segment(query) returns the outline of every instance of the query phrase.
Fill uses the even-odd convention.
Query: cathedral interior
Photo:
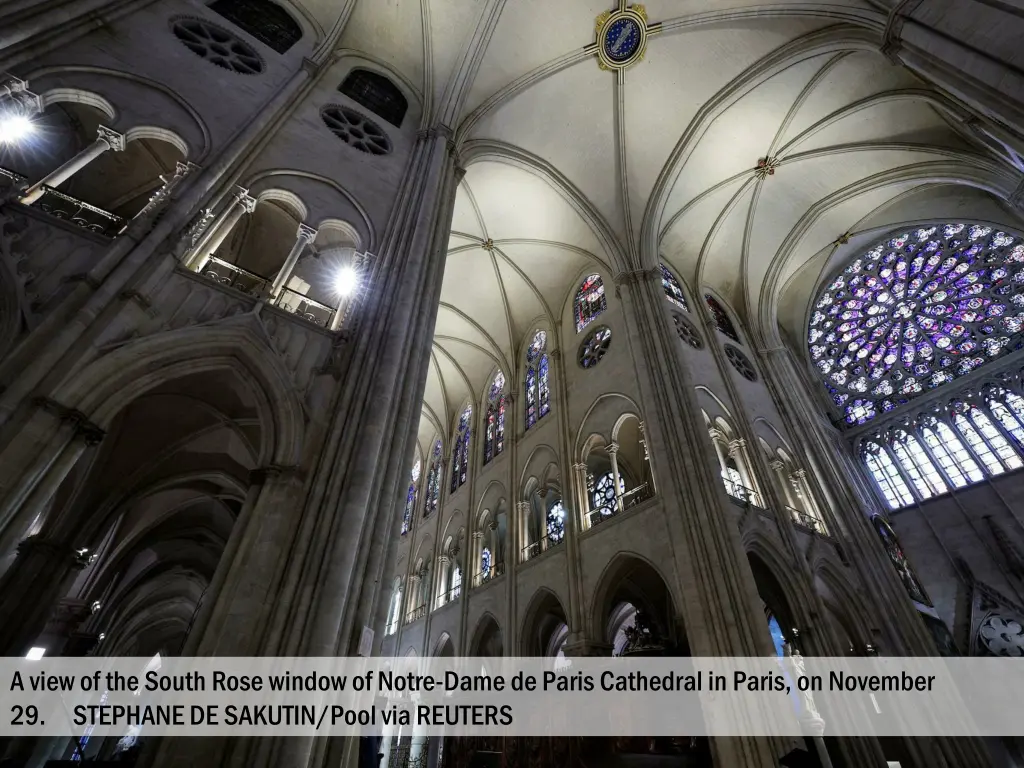
[[[1024,1],[1006,0],[560,0],[5,0],[0,14],[0,654],[13,657],[328,656],[436,657],[725,656],[1024,656],[1024,70]],[[918,738],[460,739],[386,730],[382,739],[155,739],[136,727],[119,738],[9,739],[0,743],[0,765],[255,766],[281,768],[633,767],[1010,768],[1024,764],[1018,739]]]

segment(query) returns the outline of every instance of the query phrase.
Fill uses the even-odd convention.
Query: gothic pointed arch
[[[434,441],[429,460],[430,461],[424,496],[424,517],[428,517],[437,511],[440,499],[441,479],[443,465],[442,458],[442,440],[438,437]]]
[[[736,342],[740,342],[740,337],[728,312],[718,299],[710,293],[705,293],[705,303],[717,329],[720,333]]]

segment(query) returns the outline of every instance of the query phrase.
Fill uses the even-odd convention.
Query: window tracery
[[[424,517],[428,517],[437,510],[440,496],[440,487],[442,467],[442,444],[440,438],[435,441],[431,455],[431,463],[429,473],[427,478],[426,499],[424,507]]]
[[[489,393],[485,424],[484,449],[484,461],[485,465],[502,453],[504,445],[506,402],[504,374],[499,371],[493,380]]]
[[[810,354],[835,404],[842,409],[848,424],[861,424],[972,371],[1010,351],[1024,347],[1024,245],[1018,238],[987,225],[956,222],[910,230],[887,237],[845,268],[819,296],[807,330]]]
[[[469,448],[471,432],[470,427],[472,412],[472,406],[467,406],[460,417],[452,454],[451,492],[453,493],[466,482],[468,476]]]
[[[526,356],[525,394],[526,398],[526,430],[530,428],[550,411],[550,396],[549,363],[546,348],[547,333],[539,329],[527,349]]]
[[[607,309],[607,299],[605,293],[605,289],[602,278],[597,274],[592,274],[584,280],[577,291],[574,301],[574,314],[578,333],[582,331],[588,324]]]
[[[560,498],[552,504],[547,513],[546,526],[547,536],[551,543],[560,543],[564,537],[565,531],[565,510],[563,502]]]
[[[676,306],[687,312],[690,311],[681,287],[678,281],[668,268],[663,263],[659,264],[661,273],[663,288],[667,299]]]
[[[607,326],[600,326],[589,334],[581,346],[578,359],[580,364],[583,368],[592,368],[604,357],[610,345],[611,331]]]
[[[719,302],[709,293],[705,295],[706,304],[718,330],[729,338],[737,342],[740,341],[738,334],[728,314]]]
[[[982,481],[987,477],[1023,468],[1024,434],[1024,397],[1019,393],[1020,381],[1018,376],[1012,389],[988,384],[978,394],[952,400],[944,407],[937,407],[912,419],[907,419],[884,435],[877,434],[862,445],[862,456],[869,471],[892,510],[913,503],[914,499],[922,500]],[[1013,378],[1001,374],[1000,380],[1010,383]]]
[[[591,492],[591,512],[600,512],[601,518],[613,515],[617,509],[617,497],[623,495],[625,491],[625,486],[623,478],[619,477],[618,489],[616,491],[613,473],[609,471],[604,473],[594,482]]]

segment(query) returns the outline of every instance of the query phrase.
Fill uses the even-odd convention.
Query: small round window
[[[677,334],[681,340],[695,349],[699,349],[703,348],[703,342],[698,331],[692,323],[681,315],[673,312],[672,316]]]
[[[385,155],[391,152],[391,143],[385,132],[380,127],[360,113],[349,108],[337,105],[328,105],[321,110],[321,117],[326,126],[337,136],[349,145],[358,150],[373,155]]]
[[[736,347],[732,345],[725,345],[725,352],[728,359],[735,369],[745,378],[752,382],[757,380],[757,374],[752,364],[744,354]]]
[[[240,74],[260,74],[264,68],[261,58],[252,47],[227,31],[204,20],[185,18],[176,20],[172,25],[172,32],[184,45],[197,55],[218,66]]]
[[[610,344],[611,332],[609,328],[604,325],[593,330],[584,341],[580,348],[579,357],[579,363],[584,368],[592,368],[604,357]]]

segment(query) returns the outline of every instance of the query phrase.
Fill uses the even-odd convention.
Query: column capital
[[[97,139],[103,141],[108,145],[110,150],[116,152],[124,151],[126,144],[125,136],[106,126],[100,125],[97,129]]]
[[[727,437],[725,433],[720,429],[716,427],[709,427],[709,435],[713,441],[718,441],[723,443],[727,443]]]
[[[488,530],[492,532],[497,530],[498,524],[496,520],[492,519],[488,521],[487,526]]]
[[[177,161],[175,168],[175,175],[183,178],[201,169],[200,166],[190,161],[183,162]]]
[[[573,469],[579,472],[587,472],[587,467],[586,463],[578,462],[573,464]]]
[[[528,513],[529,508],[529,501],[517,501],[516,506],[517,510],[522,514]]]
[[[305,224],[299,224],[296,235],[297,239],[306,241],[307,242],[312,242],[318,236],[318,230],[311,227]]]
[[[473,532],[472,537],[476,541],[481,541],[484,535],[482,531],[477,530]]]
[[[409,575],[409,580],[410,584],[414,586],[420,582],[422,578],[421,574],[415,572]]]
[[[257,199],[249,195],[249,190],[239,186],[235,194],[235,200],[243,209],[245,213],[250,214],[254,211],[257,203]]]
[[[779,459],[774,459],[769,462],[769,467],[774,471],[779,472],[784,471],[786,466],[784,462]]]
[[[731,440],[728,444],[728,450],[729,456],[735,458],[746,446],[746,441],[742,438],[738,438]]]
[[[450,562],[450,558],[448,554],[443,554],[438,556],[438,561],[439,565],[444,566],[448,565]]]
[[[807,475],[807,471],[802,468],[798,468],[793,470],[790,474],[790,477],[794,482],[805,479]]]
[[[618,443],[613,441],[605,447],[605,451],[610,455],[614,455],[618,452],[620,447]]]

